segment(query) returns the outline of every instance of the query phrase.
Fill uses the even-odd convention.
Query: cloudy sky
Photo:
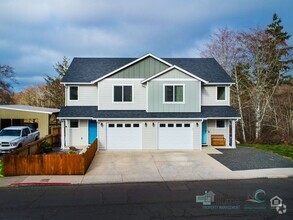
[[[219,28],[224,27],[240,30],[256,27],[264,27],[271,22],[272,14],[276,12],[282,20],[286,31],[293,35],[293,1],[286,0],[146,0],[33,0],[0,0],[0,64],[7,64],[14,67],[17,76],[18,84],[14,86],[15,91],[20,91],[28,86],[44,83],[43,78],[45,74],[54,75],[53,65],[65,56],[70,58],[77,57],[138,57],[150,52],[158,56],[167,57],[198,57],[200,48],[209,40],[212,33]]]

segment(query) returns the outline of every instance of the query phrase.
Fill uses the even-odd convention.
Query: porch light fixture
[[[154,122],[152,123],[153,127],[155,127],[155,123]]]
[[[147,127],[147,123],[145,121],[145,127]]]
[[[101,127],[103,127],[103,123],[101,123]]]
[[[196,124],[197,128],[199,125],[197,121]]]

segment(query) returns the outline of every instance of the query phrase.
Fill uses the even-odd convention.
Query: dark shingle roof
[[[65,106],[67,107],[62,107],[58,116],[62,118],[71,117],[85,117],[103,119],[112,118],[110,119],[129,118],[157,118],[159,119],[164,118],[168,119],[177,118],[196,118],[229,117],[239,117],[239,115],[233,107],[229,106],[202,106],[202,112],[147,112],[143,110],[98,110],[98,106]]]
[[[164,58],[164,60],[172,64],[182,68],[187,71],[207,81],[209,81],[209,83],[232,83],[234,82],[231,78],[226,72],[214,58]]]
[[[65,76],[63,77],[62,82],[90,82],[95,80],[121,67],[135,60],[135,58],[74,58],[70,65],[68,70]]]
[[[62,82],[81,82],[85,83],[93,81],[123,66],[137,59],[135,58],[74,58],[65,76],[63,77]],[[211,83],[233,83],[233,81],[230,77],[217,62],[214,58],[161,58],[173,65],[180,67],[197,76]]]

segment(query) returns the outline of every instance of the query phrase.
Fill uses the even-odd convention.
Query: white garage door
[[[180,150],[193,149],[193,141],[192,128],[192,124],[190,123],[160,123],[159,126],[159,149],[170,150]]]
[[[141,125],[138,123],[108,123],[107,126],[107,149],[115,149],[119,150],[120,149],[129,150],[138,149],[142,149],[142,144]]]

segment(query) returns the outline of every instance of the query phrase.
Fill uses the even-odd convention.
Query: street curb
[[[16,186],[14,187],[21,186],[33,186],[31,185],[40,186],[54,186],[67,185],[71,185],[71,182],[16,182],[9,185],[10,186]]]

